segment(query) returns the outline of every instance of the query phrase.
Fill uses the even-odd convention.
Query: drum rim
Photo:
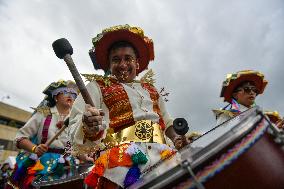
[[[223,149],[227,147],[249,133],[255,128],[257,124],[254,124],[261,121],[265,119],[269,122],[265,117],[262,112],[260,108],[258,106],[245,111],[251,111],[251,113],[246,115],[232,128],[217,139],[204,148],[198,151],[190,156],[182,162],[186,162],[190,163],[192,169],[194,169],[212,157],[217,154]],[[170,177],[173,178],[177,178],[187,173],[187,172],[183,167],[182,169],[183,163],[181,163],[172,168],[171,170],[177,170],[171,174]],[[134,186],[141,185],[143,189],[148,184],[154,182],[163,175],[169,171],[166,171],[157,177],[149,180],[147,181],[143,181],[143,177],[136,182]],[[211,152],[203,152],[209,150],[206,148],[210,146],[211,145],[216,145],[217,150],[215,150],[214,155],[211,151],[213,151],[211,147],[210,151]],[[245,123],[247,122],[254,123],[248,126]],[[188,149],[183,149],[190,151],[190,146],[186,148]],[[244,125],[241,127],[237,127],[242,124]],[[132,189],[131,185],[128,189]],[[171,180],[169,177],[167,180]],[[251,115],[256,115],[252,117]],[[242,133],[240,134],[235,134],[237,133]],[[233,137],[228,137],[229,135]],[[249,121],[254,120],[253,122]]]
[[[252,114],[245,115],[239,123],[238,123],[232,128],[217,139],[204,148],[200,150],[193,154],[190,160],[191,166],[193,169],[200,165],[212,157],[217,154],[223,149],[242,138],[244,136],[251,132],[255,127],[255,123],[259,122],[260,121],[264,118],[264,115],[260,112],[258,107],[254,107],[256,108],[250,109],[255,116],[251,117]],[[239,125],[244,125],[240,128]],[[249,121],[253,120],[253,122]],[[252,124],[248,124],[250,123],[254,123]]]

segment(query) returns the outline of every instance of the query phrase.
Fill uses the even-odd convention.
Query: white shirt
[[[153,109],[153,103],[151,99],[148,91],[141,86],[141,83],[132,83],[130,87],[128,84],[122,84],[122,85],[128,96],[132,109],[133,113],[133,117],[135,121],[142,120],[151,120],[157,123],[159,122],[159,116]],[[84,136],[82,129],[82,116],[85,109],[85,102],[80,94],[76,99],[74,103],[71,111],[70,120],[70,124],[71,132],[73,136],[73,143],[80,145],[83,144]],[[89,93],[94,103],[96,108],[104,110],[105,115],[103,121],[106,126],[106,130],[109,126],[109,111],[107,107],[103,101],[102,93],[96,81],[92,81],[86,86]],[[165,105],[163,99],[159,96],[158,102],[160,110],[166,126],[166,128],[172,125],[173,120],[166,110]],[[92,145],[97,143],[95,140],[92,144],[88,142],[84,144],[84,145],[88,144]]]
[[[216,122],[216,126],[219,125],[232,118],[231,116],[225,113],[222,113],[222,114],[218,116]],[[241,104],[239,104],[240,106],[239,108],[240,112],[244,112],[245,111],[249,109],[245,106]]]
[[[132,108],[133,115],[134,121],[141,120],[151,120],[157,123],[159,122],[159,116],[153,109],[153,103],[151,99],[148,91],[141,86],[141,83],[133,83],[129,84],[122,84],[123,87],[127,94]],[[92,151],[97,144],[100,144],[101,139],[97,141],[84,141],[84,134],[82,128],[82,116],[85,109],[85,103],[80,94],[76,99],[72,108],[70,118],[70,124],[73,141],[72,148],[75,153],[88,153]],[[89,93],[94,103],[96,108],[103,110],[105,114],[103,122],[108,130],[109,126],[109,111],[103,100],[102,94],[101,90],[96,81],[92,81],[86,86]],[[141,171],[142,171],[158,162],[160,159],[160,150],[163,145],[159,144],[151,143],[136,143],[144,152],[148,158],[148,162],[144,165],[139,165]],[[115,167],[106,170],[103,176],[116,183],[123,187],[123,182],[129,168],[127,167]],[[158,103],[159,107],[166,126],[166,128],[172,125],[173,120],[167,112],[162,98],[159,96]],[[104,131],[104,136],[101,138],[104,138],[106,134]],[[151,146],[151,150],[149,150],[149,146]]]
[[[34,137],[36,137],[37,144],[40,144],[42,139],[42,132],[44,124],[46,117],[41,113],[38,112],[33,115],[23,127],[19,129],[16,135],[15,141],[16,141],[21,138],[26,138],[30,139]],[[59,130],[56,125],[56,124],[60,119],[60,115],[55,105],[54,107],[50,108],[50,110],[52,117],[50,125],[48,131],[48,139],[52,138],[58,131]],[[69,139],[68,134],[68,128],[66,128],[57,139],[53,141],[53,142],[50,146],[50,148],[58,148],[62,149],[65,147],[66,143]],[[67,117],[64,119],[67,119],[68,115]]]

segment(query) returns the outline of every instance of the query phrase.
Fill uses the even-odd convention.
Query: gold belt
[[[107,147],[107,148],[118,145],[126,143],[135,142],[152,143],[156,143],[165,144],[165,139],[162,131],[159,124],[155,123],[150,120],[139,120],[141,121],[136,121],[134,125],[130,126],[119,131],[115,133],[109,134],[108,133],[104,141],[104,142]]]

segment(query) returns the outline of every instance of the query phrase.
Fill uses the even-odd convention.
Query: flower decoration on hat
[[[125,25],[120,25],[111,27],[105,29],[92,40],[93,48],[88,52],[91,58],[95,69],[102,69],[106,72],[108,72],[109,68],[108,55],[110,47],[115,43],[121,41],[125,41],[130,43],[134,47],[138,54],[139,60],[139,67],[138,74],[148,68],[149,61],[154,60],[154,47],[153,42],[151,39],[144,35],[144,31],[138,27],[132,27],[127,24]]]
[[[78,92],[78,89],[76,85],[73,81],[70,80],[66,81],[64,80],[60,80],[56,82],[52,82],[49,86],[47,86],[43,92],[45,94],[49,97],[52,98],[62,92],[72,93],[73,94],[77,96]]]
[[[223,83],[220,97],[224,97],[224,101],[231,103],[232,99],[232,95],[234,91],[241,83],[246,82],[251,82],[254,84],[258,91],[258,94],[262,94],[268,82],[268,81],[264,79],[264,75],[260,72],[251,70],[244,70],[231,74],[227,74],[227,78],[226,79]]]

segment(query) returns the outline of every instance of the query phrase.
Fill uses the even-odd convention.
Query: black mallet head
[[[183,118],[176,118],[173,122],[173,127],[175,131],[178,135],[185,135],[187,133],[189,129],[187,121]]]
[[[67,39],[63,38],[59,39],[53,42],[52,45],[53,49],[55,53],[58,58],[63,59],[66,54],[68,54],[72,55],[73,53],[73,49],[71,45]]]

